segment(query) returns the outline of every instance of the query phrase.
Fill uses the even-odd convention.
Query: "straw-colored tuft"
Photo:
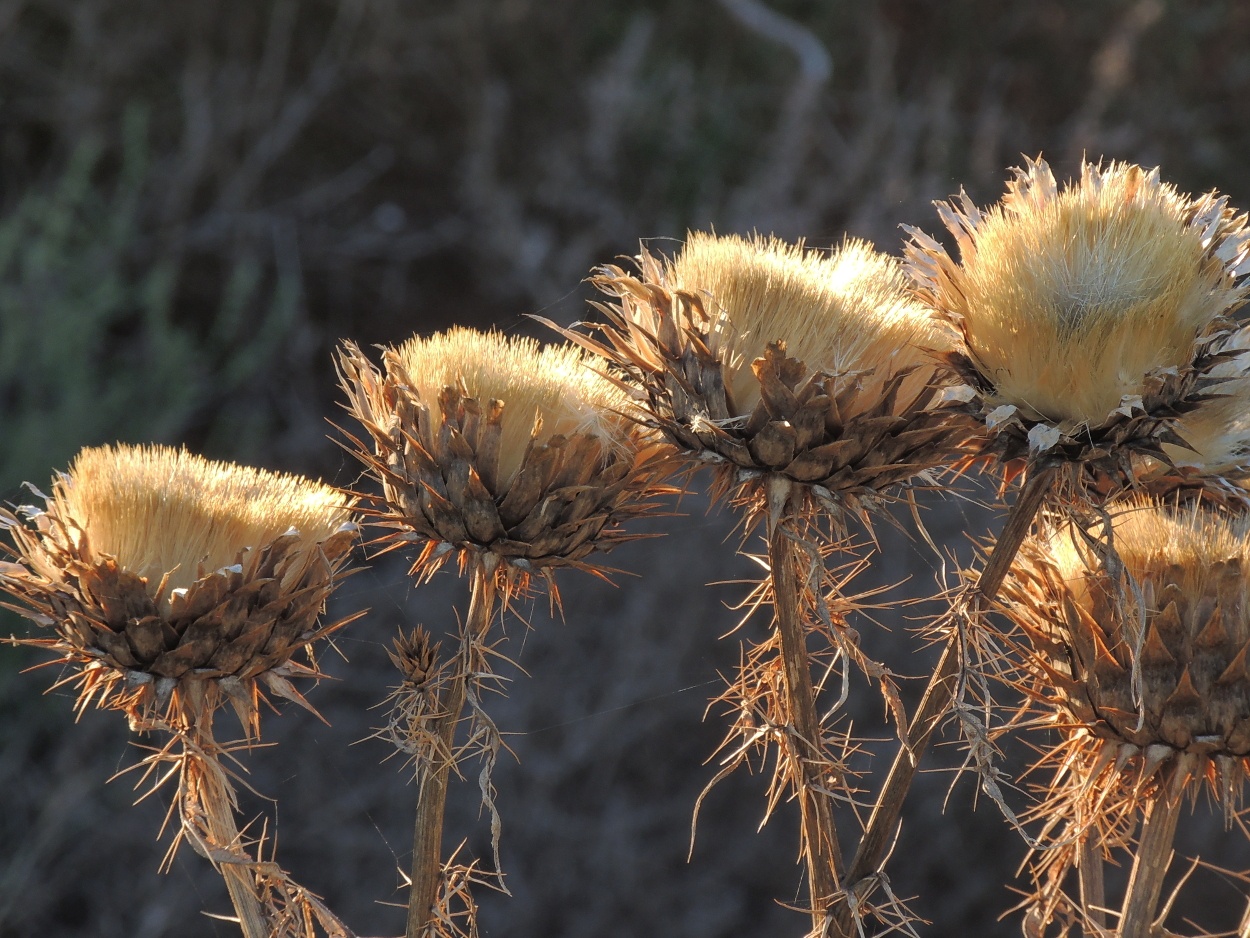
[[[1172,420],[1202,404],[1208,373],[1220,357],[1211,352],[1233,329],[1226,315],[1245,300],[1244,274],[1248,273],[1246,216],[1238,216],[1215,194],[1193,199],[1160,182],[1158,171],[1127,164],[1083,165],[1080,181],[1060,188],[1043,160],[1017,170],[1002,201],[982,212],[967,197],[937,206],[944,223],[958,241],[958,263],[937,242],[913,228],[907,266],[925,300],[963,335],[964,349],[955,356],[991,429],[1022,436],[1040,425],[1026,443],[1032,453],[1085,437],[1092,451],[1145,441],[1147,448],[1168,432]]]
[[[635,405],[617,383],[605,375],[607,363],[572,346],[542,347],[533,340],[458,328],[429,338],[416,338],[383,353],[383,369],[377,369],[355,345],[346,342],[340,354],[340,369],[351,412],[369,432],[371,444],[352,438],[350,449],[382,484],[385,497],[371,515],[392,533],[381,540],[397,547],[414,540],[422,549],[412,572],[428,576],[452,556],[465,562],[490,555],[506,561],[500,569],[505,581],[521,586],[532,572],[581,563],[587,555],[633,538],[620,527],[625,520],[652,510],[651,497],[664,490],[659,480],[666,473],[664,451],[652,435],[625,414]]]
[[[704,298],[704,311],[714,318],[708,329],[708,348],[723,365],[727,385],[740,415],[749,415],[760,398],[760,384],[750,364],[764,356],[770,343],[785,342],[787,354],[812,370],[841,375],[863,375],[859,405],[879,399],[884,385],[899,370],[918,369],[912,383],[923,384],[933,370],[927,351],[944,347],[947,340],[931,317],[906,293],[908,281],[896,259],[875,251],[866,241],[850,240],[833,254],[812,250],[774,238],[726,236],[692,232],[681,252],[669,263],[663,279],[667,288]]]
[[[9,512],[0,513],[19,562],[0,570],[0,589],[19,599],[31,619],[57,636],[30,640],[80,665],[69,679],[79,685],[81,706],[90,701],[122,710],[142,726],[160,714],[171,725],[187,727],[228,698],[250,732],[257,732],[258,677],[276,695],[306,703],[286,678],[317,673],[290,660],[293,654],[349,620],[318,628],[317,620],[357,537],[350,503],[335,489],[298,477],[212,461],[167,447],[109,446],[82,450],[68,473],[58,476],[43,509],[24,509],[30,523]]]
[[[417,398],[434,408],[444,388],[454,387],[484,405],[497,399],[507,408],[499,451],[499,482],[506,488],[520,466],[532,434],[542,441],[557,435],[589,434],[609,445],[620,445],[625,421],[619,416],[629,405],[628,396],[594,369],[603,367],[582,350],[570,345],[541,345],[533,339],[521,337],[508,338],[499,333],[458,327],[427,337],[416,336],[399,346],[387,359],[395,364],[394,372],[404,374]]]
[[[786,477],[836,511],[873,504],[889,488],[952,462],[971,426],[937,395],[949,378],[936,359],[949,348],[950,336],[909,296],[899,263],[854,240],[829,254],[773,239],[692,233],[678,255],[670,260],[645,252],[639,257],[637,276],[615,267],[603,268],[592,281],[615,302],[595,304],[607,318],[602,342],[564,329],[566,336],[603,355],[624,372],[647,422],[661,429],[694,464],[719,466],[714,491],[757,501],[769,476]]]
[[[335,489],[295,476],[209,460],[182,450],[161,446],[146,447],[121,445],[86,449],[79,454],[69,472],[54,483],[55,514],[83,533],[94,557],[112,556],[121,567],[146,579],[153,595],[167,573],[167,591],[187,587],[204,571],[211,572],[234,563],[241,549],[262,547],[293,529],[298,535],[296,550],[306,550],[329,537],[351,519],[343,494]]]

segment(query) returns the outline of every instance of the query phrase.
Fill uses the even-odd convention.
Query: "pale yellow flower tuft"
[[[48,510],[75,535],[74,527],[84,533],[91,555],[112,557],[125,570],[148,579],[148,591],[154,594],[166,572],[169,590],[186,587],[199,578],[199,568],[209,573],[236,562],[240,550],[261,548],[294,528],[299,534],[298,549],[303,550],[325,540],[350,521],[351,514],[343,494],[330,487],[296,476],[214,461],[172,447],[119,445],[82,449],[69,471],[55,482]]]
[[[740,413],[749,414],[760,396],[760,385],[750,366],[772,342],[785,341],[787,354],[812,370],[838,374],[865,373],[864,390],[857,402],[868,408],[880,399],[880,387],[899,371],[918,366],[917,385],[931,380],[933,366],[925,351],[950,344],[928,314],[907,292],[908,281],[896,259],[877,252],[865,241],[851,240],[830,255],[773,238],[725,236],[691,232],[683,250],[668,265],[666,287],[702,297],[706,312],[715,318],[709,329],[708,348],[724,365],[726,383]]]
[[[557,435],[590,434],[611,447],[620,447],[626,421],[616,417],[631,405],[626,394],[595,370],[604,364],[572,345],[542,345],[532,339],[457,327],[429,337],[413,337],[391,353],[420,400],[436,415],[439,397],[444,387],[462,387],[467,396],[480,402],[501,401],[506,409],[499,452],[499,482],[504,490],[520,466],[532,435],[543,441]]]
[[[1081,180],[1059,189],[1047,164],[1039,160],[1018,171],[1001,203],[981,212],[967,199],[939,206],[940,215],[959,243],[960,261],[956,264],[935,241],[914,230],[908,263],[931,304],[964,332],[969,357],[993,388],[992,405],[1014,405],[1030,419],[1051,422],[1068,434],[1084,426],[1098,426],[1146,392],[1147,377],[1191,367],[1198,342],[1228,310],[1242,302],[1245,291],[1238,283],[1246,257],[1244,218],[1234,220],[1223,199],[1207,196],[1194,200],[1159,180],[1158,172],[1123,163],[1083,166]]]

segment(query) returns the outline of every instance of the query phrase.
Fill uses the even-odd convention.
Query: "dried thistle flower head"
[[[384,352],[381,371],[353,343],[345,343],[340,355],[340,369],[351,412],[371,434],[372,446],[353,439],[351,448],[383,485],[386,505],[372,513],[378,523],[395,531],[384,540],[396,545],[415,540],[425,544],[412,572],[429,576],[453,553],[465,563],[474,556],[495,555],[514,583],[524,583],[531,572],[582,563],[587,555],[633,538],[620,525],[629,518],[648,512],[664,471],[663,448],[624,413],[633,405],[616,383],[600,373],[607,365],[573,346],[543,347],[533,340],[458,328],[427,338],[417,337]]]
[[[850,240],[833,254],[812,250],[774,238],[723,236],[692,232],[681,252],[668,265],[663,277],[667,288],[703,298],[703,310],[710,318],[707,348],[723,365],[728,394],[739,416],[749,416],[761,398],[761,387],[751,364],[765,355],[770,344],[783,340],[788,355],[814,370],[857,377],[861,392],[852,405],[867,406],[879,399],[891,376],[912,368],[903,396],[914,393],[931,378],[933,364],[925,351],[943,346],[943,335],[932,319],[907,294],[908,281],[898,262],[862,241]]]
[[[643,252],[636,277],[614,267],[604,268],[592,281],[617,303],[596,305],[607,317],[604,344],[572,335],[626,371],[648,419],[691,457],[722,465],[719,487],[726,491],[745,478],[749,489],[770,473],[813,484],[825,499],[836,493],[840,502],[875,496],[887,487],[949,460],[956,447],[944,412],[931,406],[943,379],[931,350],[946,348],[946,339],[926,311],[910,299],[898,263],[856,240],[829,254],[767,238],[722,237],[694,232],[676,258],[666,259]]]
[[[1073,460],[1128,444],[1156,454],[1175,417],[1202,405],[1210,369],[1222,359],[1212,351],[1233,329],[1225,315],[1245,300],[1244,274],[1248,271],[1246,221],[1212,193],[1194,200],[1159,180],[1159,173],[1128,164],[1083,165],[1081,181],[1059,188],[1047,164],[1039,159],[1018,170],[1001,202],[982,212],[966,197],[938,205],[939,215],[958,243],[960,258],[957,262],[937,242],[913,228],[907,251],[908,267],[924,299],[962,335],[963,347],[951,360],[968,382],[968,398],[986,421],[1007,457],[1051,451]]]
[[[1081,750],[1092,775],[1078,780],[1082,791],[1093,785],[1099,798],[1109,799],[1108,789],[1120,784],[1132,807],[1159,771],[1183,769],[1196,783],[1206,779],[1231,811],[1239,799],[1250,756],[1250,520],[1198,507],[1169,507],[1146,498],[1117,504],[1113,524],[1114,554],[1072,527],[1052,529],[1025,545],[1003,593],[1009,615],[1029,637],[1033,647],[1027,659],[1035,679],[1035,692],[1047,700],[1066,739],[1060,750]]]
[[[18,564],[8,564],[0,576],[0,588],[22,601],[32,621],[56,631],[57,638],[32,640],[78,663],[83,706],[93,697],[142,721],[167,704],[178,687],[211,684],[228,695],[249,727],[256,725],[255,678],[263,678],[274,693],[304,702],[285,678],[316,673],[289,660],[295,651],[344,623],[318,629],[316,620],[357,535],[350,507],[335,489],[298,477],[212,461],[173,448],[118,445],[82,450],[69,472],[56,478],[43,510],[25,509],[31,524],[6,511],[0,516],[14,542]]]

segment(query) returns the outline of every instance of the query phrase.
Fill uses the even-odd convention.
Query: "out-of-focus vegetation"
[[[323,421],[337,416],[330,350],[341,336],[367,344],[460,323],[537,331],[519,316],[538,310],[564,322],[585,316],[583,279],[592,266],[635,251],[639,238],[680,238],[688,228],[769,232],[828,245],[855,234],[895,251],[901,222],[938,229],[929,201],[965,188],[981,205],[998,197],[1007,167],[1042,151],[1061,175],[1087,154],[1157,165],[1184,190],[1220,189],[1250,207],[1250,6],[1235,0],[952,0],[700,0],[586,3],[581,0],[186,0],[1,0],[0,18],[0,493],[17,501],[22,478],[40,485],[82,445],[113,439],[181,441],[210,454],[331,477],[349,472]],[[627,552],[621,561],[640,574],[615,593],[565,580],[570,626],[543,621],[511,650],[528,670],[501,719],[521,762],[498,775],[513,899],[483,897],[490,933],[727,935],[795,927],[793,915],[772,905],[795,876],[786,839],[732,814],[755,796],[726,793],[706,805],[693,866],[684,865],[690,806],[714,767],[699,765],[721,733],[698,725],[703,699],[719,691],[717,638],[733,618],[701,584],[739,574],[727,528],[688,500],[687,535]],[[99,784],[129,762],[123,728],[92,714],[73,728],[63,699],[38,705],[48,720],[21,722],[51,671],[0,682],[0,786],[6,791],[0,871],[0,936],[229,934],[195,913],[224,903],[194,861],[156,878],[160,807],[130,812],[126,782]],[[404,778],[360,740],[391,677],[382,649],[398,620],[438,623],[449,614],[451,583],[413,603],[385,566],[348,600],[376,609],[342,645],[354,662],[313,696],[336,730],[324,732],[294,716],[270,721],[277,753],[255,756],[257,790],[282,799],[282,861],[365,934],[399,931],[391,901],[408,834]],[[937,777],[906,820],[893,883],[942,934],[1007,934],[1001,858],[1024,852],[996,815],[955,798],[958,826],[938,821],[946,779]],[[932,511],[934,535],[962,542],[960,507]],[[973,867],[977,849],[991,855],[992,877],[952,876],[951,855]],[[449,815],[465,837],[475,828],[471,798]],[[913,558],[915,590],[931,593],[931,572]],[[866,624],[866,640],[911,642],[904,628],[885,635]],[[894,565],[880,575],[895,582],[910,571]],[[880,718],[866,703],[857,727]]]

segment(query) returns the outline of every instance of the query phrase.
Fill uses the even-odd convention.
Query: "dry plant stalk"
[[[616,302],[595,304],[606,318],[601,341],[566,331],[567,335],[618,365],[647,425],[660,429],[694,469],[714,466],[713,494],[730,498],[750,529],[762,521],[768,546],[769,579],[759,599],[774,606],[774,636],[744,653],[740,675],[722,698],[738,716],[724,744],[724,766],[711,785],[756,754],[775,765],[768,811],[786,791],[800,805],[800,850],[807,867],[812,935],[851,934],[851,924],[835,922],[831,911],[857,888],[846,876],[834,811],[837,800],[851,797],[843,762],[845,741],[819,715],[812,665],[853,662],[881,686],[897,715],[897,696],[888,670],[863,654],[844,614],[855,605],[836,591],[823,561],[830,544],[845,548],[850,517],[864,518],[892,499],[895,488],[953,462],[972,431],[972,421],[938,399],[942,378],[931,351],[945,348],[942,335],[922,308],[909,299],[899,264],[861,242],[849,242],[831,255],[772,240],[694,234],[671,261],[643,252],[635,276],[615,267],[604,268],[592,281]],[[910,917],[891,896],[877,907],[858,893],[860,918],[874,913],[905,928]],[[817,533],[825,520],[833,533]]]
[[[170,740],[142,762],[142,783],[178,779],[174,804],[181,826],[166,862],[183,839],[220,868],[246,938],[315,935],[314,922],[331,935],[348,935],[347,929],[311,895],[250,847],[235,825],[236,797],[226,759],[257,741],[264,690],[312,709],[290,679],[320,677],[312,657],[306,667],[291,657],[345,625],[350,619],[319,626],[318,618],[358,535],[349,504],[337,490],[300,478],[211,461],[171,448],[116,446],[82,450],[69,472],[57,477],[43,507],[0,512],[17,560],[0,569],[0,588],[21,603],[13,608],[53,636],[22,641],[55,653],[70,673],[56,685],[76,687],[80,712],[91,704],[125,713],[134,732],[165,731]],[[241,743],[219,744],[213,733],[214,714],[229,703],[247,736]]]
[[[1036,890],[1028,900],[1029,920],[1038,933],[1054,920],[1076,920],[1088,935],[1109,933],[1101,871],[1104,858],[1126,850],[1133,858],[1132,870],[1114,929],[1121,935],[1146,935],[1162,923],[1161,894],[1181,805],[1206,787],[1223,807],[1228,825],[1240,814],[1250,754],[1250,521],[1197,505],[1178,507],[1140,498],[1113,507],[1113,555],[1089,531],[1069,524],[1049,527],[1027,542],[1002,593],[1003,609],[1025,638],[1019,684],[1045,728],[1058,732],[1059,742],[1044,752],[1035,770],[1050,772],[1034,815],[1051,845],[1035,852],[1031,868]],[[1080,899],[1066,895],[1064,882],[1075,866],[1079,874]]]
[[[539,577],[558,603],[553,571],[566,566],[603,574],[587,557],[637,537],[622,525],[653,510],[669,463],[661,443],[624,416],[630,401],[600,370],[605,366],[572,346],[540,348],[534,341],[457,329],[385,350],[380,371],[352,343],[345,344],[338,362],[351,413],[369,433],[369,444],[349,436],[349,447],[384,489],[366,516],[387,532],[375,541],[385,551],[416,544],[420,550],[410,573],[422,582],[453,556],[472,582],[472,597],[454,660],[439,662],[425,637],[404,644],[395,659],[408,679],[393,699],[399,709],[387,732],[414,761],[419,784],[407,937],[477,933],[468,884],[478,876],[475,869],[442,862],[443,812],[451,769],[474,751],[483,757],[482,798],[491,814],[497,876],[499,821],[489,772],[502,741],[480,698],[493,684],[494,643],[490,634],[497,600],[504,604]],[[464,706],[470,707],[468,741],[455,743]],[[467,912],[457,917],[449,904],[457,897]]]
[[[1160,181],[1157,172],[1126,164],[1083,165],[1080,181],[1060,188],[1041,159],[1017,170],[1001,203],[982,212],[962,193],[958,201],[937,204],[939,214],[959,246],[958,262],[925,233],[911,227],[905,262],[919,296],[957,335],[946,362],[965,382],[945,392],[985,427],[986,445],[978,460],[1001,466],[1004,486],[1020,474],[1027,479],[982,575],[956,602],[944,626],[948,643],[913,722],[912,746],[898,753],[850,876],[877,869],[893,836],[907,791],[936,722],[953,706],[970,743],[987,791],[999,804],[988,725],[974,711],[992,708],[984,680],[968,662],[965,645],[979,641],[981,618],[1040,508],[1049,501],[1083,513],[1122,489],[1139,485],[1148,461],[1170,468],[1175,448],[1190,449],[1177,427],[1181,419],[1204,420],[1216,412],[1225,369],[1241,354],[1232,344],[1234,325],[1226,315],[1245,300],[1248,240],[1246,220],[1213,194],[1193,200]]]

